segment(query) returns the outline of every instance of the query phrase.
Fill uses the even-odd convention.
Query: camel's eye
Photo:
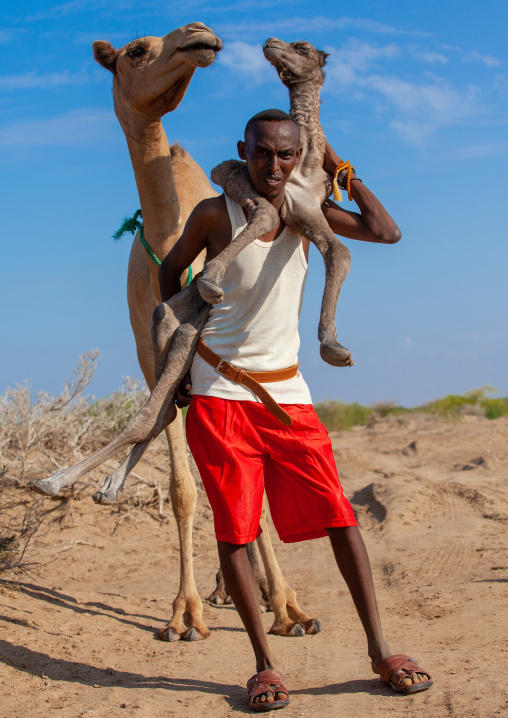
[[[301,55],[305,55],[307,54],[309,49],[309,45],[306,43],[295,43],[294,42],[293,47],[296,52]]]
[[[146,54],[146,50],[140,47],[136,47],[126,53],[130,58],[134,60],[139,58],[145,54]]]

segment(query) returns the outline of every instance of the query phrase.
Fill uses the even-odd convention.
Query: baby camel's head
[[[282,82],[287,86],[301,82],[312,81],[321,85],[324,79],[324,67],[328,54],[317,49],[309,42],[303,41],[288,43],[276,38],[270,38],[264,44],[263,51],[266,58],[276,69]]]

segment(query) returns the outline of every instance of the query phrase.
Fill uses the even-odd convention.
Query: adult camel
[[[106,41],[93,42],[94,58],[113,74],[113,96],[115,113],[125,134],[136,181],[143,219],[144,235],[156,257],[163,259],[176,242],[191,211],[200,200],[217,195],[200,167],[183,149],[176,147],[170,149],[161,118],[177,108],[184,96],[197,67],[205,68],[211,65],[222,46],[221,40],[204,24],[195,22],[176,29],[163,37],[145,37],[134,40],[117,51]],[[158,637],[164,640],[209,638],[210,633],[202,618],[202,603],[195,584],[193,568],[192,530],[196,499],[196,486],[189,468],[182,421],[179,417],[166,428],[171,473],[170,496],[180,541],[180,587],[173,604],[173,615],[167,625],[159,631]],[[160,301],[156,264],[149,258],[137,235],[133,243],[128,266],[127,294],[131,325],[134,333],[139,363],[150,392],[155,386],[153,347],[150,333],[153,311]],[[205,258],[200,256],[193,266],[193,271],[200,272]]]
[[[202,200],[216,195],[202,170],[186,152],[177,146],[170,147],[160,119],[178,106],[184,95],[196,68],[210,66],[223,43],[203,23],[192,23],[175,30],[164,37],[143,37],[131,42],[117,51],[108,42],[98,41],[93,44],[95,59],[113,74],[113,94],[115,111],[126,138],[137,184],[144,224],[144,236],[154,256],[163,260],[178,239],[182,228],[195,205]],[[180,587],[173,604],[173,618],[157,633],[160,639],[169,641],[181,639],[190,641],[206,638],[211,634],[202,619],[202,605],[194,580],[192,556],[192,524],[196,501],[196,487],[189,468],[181,415],[165,429],[168,440],[171,470],[170,496],[178,530],[180,545]],[[150,330],[154,310],[160,302],[156,263],[152,262],[136,234],[131,251],[128,273],[128,301],[131,323],[135,337],[139,363],[150,391],[155,387],[154,353]],[[320,631],[319,623],[311,619],[299,608],[294,591],[287,585],[275,558],[266,528],[259,542],[268,580],[267,590],[275,615],[271,633],[296,636]],[[76,479],[78,475],[71,469],[49,478],[32,482],[29,488],[47,495],[53,495]],[[117,496],[103,488],[93,496],[98,503],[111,503]],[[194,273],[201,271],[205,257],[198,257],[192,268]],[[223,585],[219,585],[214,597],[225,596]]]

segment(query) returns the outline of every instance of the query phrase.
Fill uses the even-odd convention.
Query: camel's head
[[[315,48],[312,44],[305,41],[297,41],[290,44],[276,38],[270,38],[264,44],[263,51],[266,58],[276,69],[282,82],[288,87],[293,84],[306,81],[311,81],[322,84],[324,77],[323,70],[328,54]]]
[[[196,22],[177,29],[163,37],[145,37],[137,39],[116,51],[109,42],[101,41],[93,42],[94,58],[114,75],[113,91],[116,103],[126,105],[139,112],[159,118],[176,108],[183,98],[194,72],[197,67],[207,67],[213,63],[217,53],[222,47],[222,41],[204,24]]]

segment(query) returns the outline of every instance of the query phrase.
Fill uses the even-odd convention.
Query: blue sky
[[[216,164],[233,156],[247,118],[263,108],[288,106],[287,92],[261,53],[262,42],[271,35],[289,41],[305,39],[330,53],[322,96],[322,124],[331,143],[386,205],[402,229],[403,240],[393,247],[349,241],[353,265],[340,298],[337,319],[340,340],[352,350],[356,365],[351,369],[333,369],[320,361],[316,333],[323,282],[322,259],[313,251],[301,327],[301,365],[316,401],[327,398],[366,403],[390,399],[408,405],[490,383],[508,395],[506,271],[507,264],[506,193],[508,75],[506,41],[508,9],[500,0],[477,4],[448,0],[407,3],[399,0],[355,3],[353,13],[346,5],[285,0],[225,2],[134,2],[130,0],[74,0],[61,4],[20,0],[2,3],[0,37],[3,59],[0,80],[0,149],[2,200],[0,391],[31,378],[33,390],[59,391],[81,352],[98,347],[103,355],[90,391],[99,396],[117,389],[125,376],[140,375],[127,313],[125,282],[130,240],[115,244],[111,238],[124,216],[137,210],[138,200],[124,137],[113,113],[110,74],[94,62],[90,43],[103,38],[120,47],[139,35],[163,35],[186,22],[205,21],[224,41],[224,49],[214,66],[196,72],[183,103],[163,121],[170,141],[178,140],[208,172]]]

